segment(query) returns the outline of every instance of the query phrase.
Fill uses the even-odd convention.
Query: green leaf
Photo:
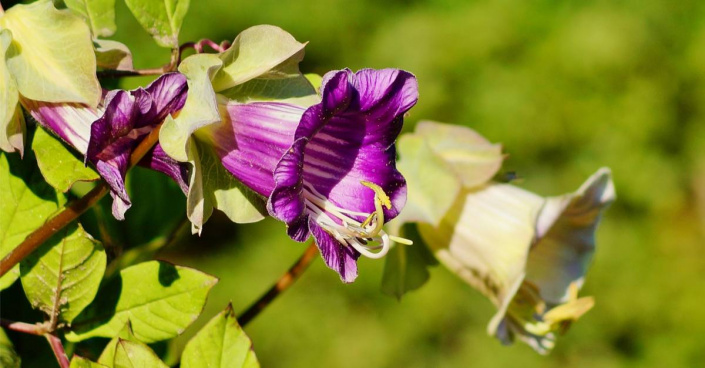
[[[187,78],[188,90],[188,95],[184,106],[176,119],[168,117],[165,121],[160,131],[160,143],[164,151],[173,158],[181,162],[186,162],[190,160],[188,151],[191,135],[198,129],[207,125],[220,121],[217,99],[210,80],[222,66],[222,61],[214,54],[198,54],[186,58],[179,67],[179,71]]]
[[[399,235],[413,241],[413,245],[398,244],[390,250],[386,257],[381,289],[386,294],[400,299],[405,293],[419,288],[425,284],[431,276],[427,267],[437,265],[437,261],[417,232],[415,225],[411,223],[406,223],[400,230]]]
[[[6,53],[12,41],[12,36],[10,31],[6,30],[0,30],[0,106],[4,106],[0,115],[0,149],[9,152],[17,151],[23,152],[24,117],[18,104],[19,99],[19,95],[16,83],[10,72],[6,60]]]
[[[87,234],[79,224],[71,224],[48,240],[38,249],[20,263],[21,280],[25,293],[33,307],[41,310],[55,320],[70,322],[87,306],[91,303],[97,292],[106,267],[106,255],[102,245]]]
[[[298,63],[303,59],[305,44],[297,42],[293,36],[278,27],[269,25],[258,25],[245,30],[236,37],[231,47],[219,56],[224,64],[213,79],[213,87],[216,92],[227,89],[259,77],[265,77],[272,79],[290,77],[298,74]]]
[[[11,30],[13,39],[7,54],[7,64],[11,74],[15,78],[20,94],[26,98],[39,101],[54,102],[70,102],[83,103],[96,108],[100,100],[102,92],[96,76],[96,62],[89,28],[83,20],[68,10],[56,10],[50,0],[42,0],[27,5],[19,4],[12,7],[0,19],[0,27]]]
[[[72,358],[71,363],[69,368],[99,368],[103,367],[107,368],[107,366],[93,362],[85,358],[79,357],[81,356],[74,355]]]
[[[92,181],[97,180],[101,177],[93,168],[85,166],[82,160],[63,142],[49,133],[43,127],[38,127],[33,138],[32,145],[32,149],[34,150],[39,168],[46,181],[53,187],[62,192],[67,192],[76,181]]]
[[[471,129],[464,127],[427,121],[421,121],[417,126],[414,133],[422,137],[437,156],[447,163],[449,168],[460,178],[464,187],[468,188],[478,186],[486,183],[499,171],[504,158],[501,144],[493,144],[485,138]]]
[[[66,6],[74,11],[86,20],[92,30],[92,34],[96,37],[108,37],[114,34],[116,30],[115,17],[115,0],[64,0]]]
[[[128,321],[123,328],[106,346],[98,359],[98,363],[102,364],[109,367],[112,367],[114,360],[116,349],[118,344],[120,340],[124,340],[136,342],[140,342],[134,335],[131,328],[131,324],[128,319]]]
[[[226,309],[208,322],[187,344],[184,349],[181,360],[181,367],[186,368],[200,368],[204,367],[211,368],[230,368],[245,367],[252,368],[260,366],[252,348],[252,342],[239,325],[230,304]]]
[[[93,337],[115,337],[127,322],[131,321],[134,334],[139,340],[148,343],[169,339],[178,335],[200,315],[208,294],[217,281],[216,278],[196,270],[159,261],[150,261],[133,266],[120,271],[119,275],[100,290],[94,302],[72,322],[72,331],[65,335],[69,341],[80,341]]]
[[[127,6],[145,30],[152,35],[158,45],[170,48],[179,48],[178,36],[184,18],[188,10],[189,4],[189,0],[125,0]]]
[[[399,223],[408,222],[426,222],[432,224],[438,224],[452,204],[461,189],[461,182],[455,174],[445,162],[434,153],[423,138],[414,134],[405,134],[398,141],[398,149],[400,157],[397,167],[407,180],[407,202],[405,207],[398,218],[394,220]]]
[[[102,69],[123,70],[133,70],[133,60],[132,55],[127,46],[119,42],[111,40],[102,40],[96,39],[94,42],[97,66]]]
[[[52,187],[45,183],[39,170],[34,161],[34,156],[29,152],[22,160],[18,154],[0,153],[0,207],[0,258],[4,257],[18,245],[33,231],[44,223],[48,217],[62,207],[66,201],[64,196],[56,192]],[[0,290],[9,286],[19,277],[19,265],[0,278]]]
[[[250,223],[260,221],[265,217],[266,209],[262,198],[241,183],[229,172],[225,168],[213,149],[206,144],[196,141],[192,150],[194,153],[193,168],[191,176],[187,201],[187,214],[197,232],[211,215],[214,207],[226,214],[231,221],[238,223]]]
[[[21,360],[20,356],[16,352],[12,343],[2,328],[0,328],[0,367],[7,368],[21,368]]]
[[[120,339],[117,344],[112,368],[141,368],[145,367],[156,368],[168,368],[168,366],[161,361],[151,348],[144,344],[137,342]]]

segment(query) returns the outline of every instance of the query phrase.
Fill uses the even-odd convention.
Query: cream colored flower
[[[594,234],[603,210],[616,198],[609,168],[601,168],[574,193],[561,196],[545,198],[510,184],[489,183],[483,186],[463,189],[456,201],[437,226],[418,223],[420,234],[441,262],[469,284],[484,293],[499,309],[488,325],[488,332],[508,345],[517,337],[542,354],[548,353],[554,345],[556,334],[564,332],[569,325],[591,309],[594,303],[592,297],[578,298],[577,294],[582,285],[595,248]]]

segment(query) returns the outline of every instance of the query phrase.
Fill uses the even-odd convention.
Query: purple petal
[[[163,150],[160,144],[157,144],[151,151],[146,154],[139,164],[141,166],[147,167],[156,171],[163,173],[173,179],[178,184],[182,191],[186,194],[188,193],[188,167],[186,163],[181,163],[168,156]]]
[[[96,160],[101,153],[106,157],[114,155],[111,145],[117,145],[124,148],[131,149],[138,144],[138,140],[147,134],[169,114],[177,111],[182,108],[185,101],[187,88],[186,79],[183,75],[176,73],[170,73],[160,77],[144,89],[140,88],[133,91],[111,91],[106,97],[106,112],[91,125],[91,135],[86,154],[86,161]],[[132,145],[125,145],[124,141],[132,141]]]
[[[24,107],[39,124],[51,131],[82,154],[86,154],[91,131],[90,128],[92,123],[96,120],[104,113],[105,109],[102,103],[95,109],[87,106],[75,103],[52,103],[30,100],[22,98],[21,101]]]
[[[309,228],[315,239],[321,255],[327,266],[337,272],[340,276],[342,281],[348,283],[352,282],[356,279],[358,274],[356,262],[360,255],[358,252],[351,248],[342,244],[319,226],[313,220],[309,220]]]
[[[116,156],[108,162],[100,161],[96,162],[96,169],[106,182],[111,189],[111,195],[113,198],[112,212],[115,218],[119,220],[124,220],[124,212],[131,207],[131,202],[125,188],[124,180],[129,160],[129,154],[124,153]]]
[[[211,138],[224,166],[237,178],[246,185],[262,196],[269,197],[275,185],[275,180],[273,176],[274,169],[284,153],[291,145],[293,141],[293,136],[304,109],[298,106],[279,103],[258,103],[240,104],[232,103],[227,106],[228,119],[210,131]]]
[[[312,106],[304,114],[295,135],[296,142],[286,153],[275,170],[276,186],[270,201],[270,213],[285,222],[297,217],[292,214],[293,209],[303,208],[302,183],[306,182],[336,206],[352,211],[370,213],[374,211],[374,191],[361,185],[361,181],[370,181],[380,186],[391,197],[392,209],[384,211],[386,221],[398,215],[406,200],[406,187],[404,179],[395,166],[396,154],[394,142],[402,128],[403,116],[415,103],[417,98],[417,85],[414,76],[401,70],[384,69],[379,71],[364,70],[354,74],[348,70],[328,73],[324,78],[322,104]]]

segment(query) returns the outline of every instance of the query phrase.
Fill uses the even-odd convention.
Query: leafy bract
[[[425,284],[431,276],[427,268],[437,264],[436,260],[416,231],[415,225],[411,223],[406,223],[399,230],[399,235],[414,242],[410,245],[402,244],[396,244],[385,257],[386,258],[381,288],[384,293],[399,299],[406,293],[419,288]]]
[[[66,6],[84,18],[89,25],[94,36],[108,37],[114,34],[116,30],[115,17],[115,0],[64,0]]]
[[[150,261],[126,268],[120,271],[119,275],[100,290],[94,302],[75,319],[72,325],[73,329],[65,337],[71,341],[79,341],[98,336],[103,337],[112,337],[118,334],[128,321],[131,321],[134,334],[139,340],[148,343],[169,339],[178,335],[200,315],[210,289],[215,285],[217,279],[199,271],[159,261]]]
[[[220,117],[216,96],[211,83],[211,79],[222,65],[222,61],[214,54],[200,54],[187,57],[179,67],[179,71],[187,78],[188,90],[188,95],[184,106],[176,119],[168,117],[165,121],[160,131],[160,143],[164,151],[170,156],[178,161],[185,162],[190,160],[188,150],[191,136],[197,129],[219,121]]]
[[[91,181],[98,180],[100,177],[96,171],[90,167],[85,166],[82,160],[73,153],[68,146],[59,139],[48,133],[43,127],[38,127],[33,138],[32,148],[35,153],[39,168],[46,181],[53,187],[62,192],[67,192],[76,181]]]
[[[41,0],[27,5],[19,4],[12,7],[0,19],[0,28],[11,30],[13,39],[6,56],[8,67],[17,84],[19,93],[29,99],[50,102],[70,102],[83,103],[93,107],[97,106],[101,98],[101,89],[96,76],[96,62],[89,28],[83,20],[68,10],[56,10],[50,0]]]
[[[219,93],[232,101],[236,101],[242,103],[261,101],[274,101],[294,104],[305,107],[313,105],[321,101],[314,87],[308,79],[299,73],[291,76],[274,78],[270,76],[266,76],[254,79]]]
[[[119,339],[116,347],[113,364],[109,367],[116,368],[141,368],[145,367],[156,368],[168,368],[168,366],[161,361],[151,348],[142,343],[127,340]]]
[[[0,153],[0,207],[0,258],[4,257],[23,241],[27,235],[43,224],[48,217],[64,205],[66,201],[64,196],[58,193],[45,182],[34,161],[34,156],[30,152],[22,160],[18,154]],[[0,291],[13,283],[19,275],[19,265],[0,278]]]
[[[464,127],[427,121],[422,121],[417,125],[414,134],[423,137],[435,154],[448,164],[448,166],[460,179],[464,187],[468,188],[484,184],[494,176],[500,168],[503,161],[502,146],[498,144],[493,144],[485,138],[471,129]]]
[[[305,44],[297,42],[292,35],[278,27],[269,25],[258,25],[245,30],[236,37],[231,47],[219,56],[224,65],[215,76],[213,80],[214,91],[221,91],[246,82],[255,78],[268,76],[275,77],[284,77],[298,74],[298,63],[303,59]]]
[[[71,360],[70,367],[68,368],[107,368],[107,366],[93,362],[85,358],[75,355],[74,355]]]
[[[94,42],[97,66],[97,67],[105,69],[122,70],[133,70],[133,60],[132,55],[127,46],[119,42],[111,40],[102,40],[96,39]]]
[[[87,234],[80,225],[72,224],[61,230],[20,263],[21,280],[25,293],[33,307],[41,310],[51,317],[52,321],[61,321],[70,322],[87,306],[91,303],[97,292],[106,267],[106,255],[102,245]]]
[[[181,366],[185,368],[237,368],[241,367],[254,368],[260,366],[252,348],[252,342],[239,325],[230,304],[225,310],[212,319],[189,341],[184,349],[181,360]]]
[[[8,30],[0,30],[0,117],[0,149],[9,152],[18,151],[23,152],[23,140],[24,122],[22,112],[18,105],[19,95],[16,83],[10,72],[6,60],[6,54],[12,41],[12,33]]]
[[[2,328],[0,328],[0,367],[9,368],[21,368],[21,358],[16,352],[12,343]]]
[[[213,208],[217,208],[227,215],[230,220],[237,223],[249,223],[258,221],[263,219],[266,213],[265,207],[261,198],[241,183],[225,169],[219,158],[210,146],[195,140],[192,144],[197,147],[193,148],[194,158],[191,162],[193,166],[187,201],[187,214],[194,225],[205,223],[212,213]]]
[[[395,221],[404,222],[426,222],[432,224],[438,224],[452,204],[461,189],[461,182],[447,164],[433,152],[425,140],[416,134],[405,134],[399,140],[397,145],[400,157],[397,167],[407,180],[407,202],[404,209]]]
[[[174,48],[179,48],[178,38],[179,32],[184,18],[188,10],[190,0],[125,0],[127,6],[145,30],[152,35],[157,44],[163,47]]]

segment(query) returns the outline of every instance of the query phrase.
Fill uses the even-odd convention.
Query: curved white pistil
[[[380,187],[372,183],[362,182],[361,184],[375,191],[375,211],[371,214],[347,210],[334,205],[310,185],[304,182],[304,201],[310,216],[327,232],[340,242],[353,248],[366,257],[376,259],[384,257],[390,249],[391,242],[390,236],[383,231],[384,219],[383,207],[391,208],[390,200]],[[365,221],[361,223],[351,216],[366,217]],[[369,245],[368,242],[377,242],[379,245]],[[329,214],[335,217],[338,221],[334,220]]]

